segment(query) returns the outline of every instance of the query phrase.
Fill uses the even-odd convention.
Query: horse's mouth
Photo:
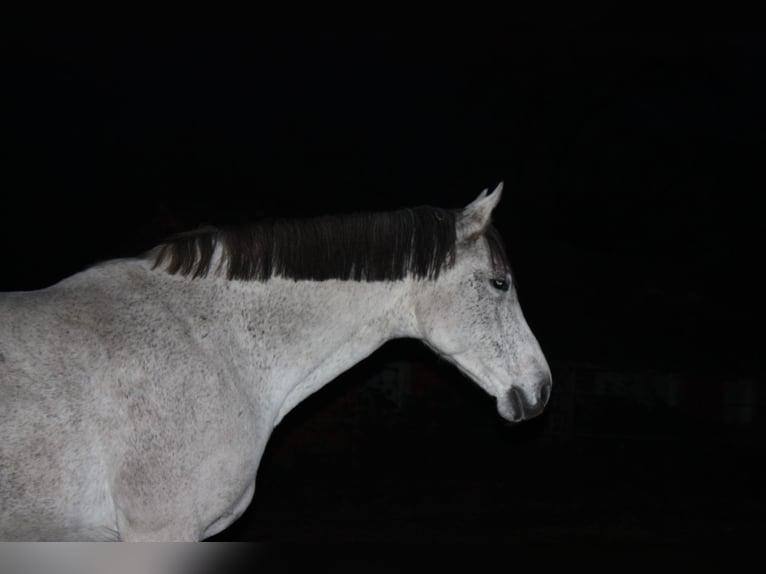
[[[498,410],[500,415],[509,422],[516,423],[535,417],[542,413],[548,401],[550,393],[550,383],[545,383],[539,386],[539,390],[534,400],[530,400],[526,393],[516,386],[511,387],[504,397],[498,397]]]
[[[501,417],[510,423],[518,423],[535,417],[542,413],[549,399],[551,387],[551,379],[550,374],[540,371],[537,375],[537,380],[533,387],[535,397],[530,397],[519,385],[512,385],[505,393],[498,390],[505,386],[497,374],[488,369],[474,364],[470,366],[458,358],[460,354],[446,355],[442,354],[441,356],[456,366],[463,375],[477,384],[497,400],[497,409]]]

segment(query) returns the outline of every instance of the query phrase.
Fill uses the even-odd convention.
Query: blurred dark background
[[[89,31],[33,28],[14,35],[3,57],[2,167],[0,210],[1,290],[40,289],[102,259],[137,254],[174,232],[205,224],[245,222],[265,216],[297,217],[428,204],[459,208],[502,179],[507,190],[495,216],[517,274],[522,307],[553,368],[554,392],[545,415],[517,427],[504,426],[490,398],[415,341],[394,341],[298,407],[276,430],[263,462],[253,503],[245,515],[215,540],[292,541],[519,541],[558,545],[673,543],[694,545],[752,538],[766,516],[763,490],[764,368],[761,351],[761,223],[763,214],[754,201],[762,192],[765,87],[763,33],[749,18],[602,17],[507,17],[479,27],[375,28],[373,17],[345,26],[254,25],[190,27],[128,33],[93,26]]]

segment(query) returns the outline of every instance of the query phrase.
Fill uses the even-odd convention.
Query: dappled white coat
[[[394,337],[416,337],[447,358],[496,399],[500,415],[514,422],[539,413],[549,396],[550,372],[542,352],[525,321],[507,270],[493,268],[482,233],[500,196],[500,186],[490,195],[485,192],[458,217],[456,261],[435,280],[406,278],[392,282],[302,281],[278,278],[261,281],[230,280],[219,274],[193,279],[155,269],[147,258],[104,262],[41,291],[0,294],[0,540],[199,540],[223,530],[243,512],[252,499],[258,465],[272,430],[295,405]]]

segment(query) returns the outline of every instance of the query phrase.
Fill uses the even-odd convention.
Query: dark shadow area
[[[762,415],[751,419],[752,406],[743,406],[749,383],[724,384],[714,376],[704,381],[691,374],[623,373],[590,366],[554,364],[555,391],[545,415],[520,425],[507,425],[497,415],[492,401],[448,365],[435,361],[417,342],[394,342],[298,407],[274,433],[259,476],[255,500],[244,516],[216,540],[244,540],[381,542],[404,543],[408,541],[474,543],[492,542],[576,545],[675,544],[691,548],[700,544],[751,540],[764,513]],[[719,383],[728,398],[698,397]],[[705,403],[721,412],[705,410]]]

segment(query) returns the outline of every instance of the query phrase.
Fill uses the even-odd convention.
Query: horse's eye
[[[497,289],[503,291],[507,291],[509,288],[509,282],[504,279],[492,279],[491,282],[492,286]]]

